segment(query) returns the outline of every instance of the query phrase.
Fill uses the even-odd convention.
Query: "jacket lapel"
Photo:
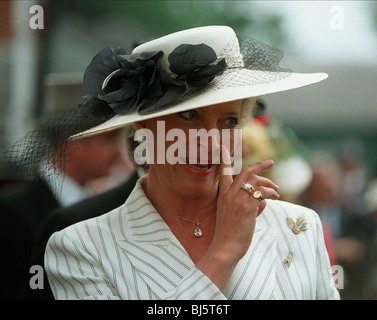
[[[194,265],[190,258],[173,234],[167,225],[146,197],[139,183],[136,188],[129,198],[126,203],[126,219],[125,224],[127,237],[118,242],[123,251],[128,257],[136,271],[157,296],[161,296],[165,293],[177,287],[182,279]]]
[[[139,275],[157,296],[162,296],[167,292],[177,287],[184,276],[194,267],[194,263],[145,195],[139,183],[137,183],[137,187],[126,202],[126,219],[125,223],[127,238],[121,240],[119,244]],[[275,283],[276,232],[274,226],[267,225],[264,214],[258,217],[252,243],[247,253],[240,261],[236,267],[225,293],[229,299],[270,299],[273,294],[273,290]]]
[[[251,246],[245,256],[240,260],[235,269],[226,290],[225,294],[229,299],[238,300],[255,300],[257,299],[264,300],[273,298],[273,292],[276,281],[276,230],[274,225],[268,225],[264,217],[268,213],[264,212],[257,219],[256,227]]]

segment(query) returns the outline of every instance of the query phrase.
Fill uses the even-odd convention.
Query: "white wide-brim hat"
[[[140,113],[138,109],[143,104],[141,103],[129,113],[116,115],[101,124],[74,135],[73,139],[85,137],[122,127],[128,124],[149,119],[216,104],[256,97],[298,88],[319,82],[329,77],[326,73],[296,73],[281,69],[250,67],[244,58],[251,59],[241,52],[238,39],[232,28],[225,26],[205,26],[181,31],[144,43],[133,50],[132,55],[140,55],[151,52],[164,52],[159,64],[160,70],[165,70],[174,79],[175,75],[171,70],[168,59],[170,54],[179,46],[183,44],[194,45],[204,44],[212,48],[218,57],[217,61],[225,58],[226,66],[225,70],[202,88],[187,94],[181,99],[169,104],[165,107],[148,113]],[[107,85],[114,75],[123,71],[118,67],[107,75],[101,75],[104,77],[101,90],[106,89]],[[262,55],[260,49],[255,55]],[[252,55],[253,51],[247,51]]]

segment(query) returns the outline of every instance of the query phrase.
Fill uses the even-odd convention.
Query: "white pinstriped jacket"
[[[146,197],[139,181],[125,204],[107,214],[72,225],[52,235],[47,246],[45,256],[45,267],[52,290],[56,299],[199,299],[203,300],[224,299],[339,299],[339,295],[333,284],[328,255],[325,248],[321,223],[316,213],[309,209],[284,202],[268,200],[268,206],[258,218],[252,243],[247,253],[239,262],[234,271],[224,294],[196,267],[184,249]],[[287,217],[295,218],[304,213],[310,224],[309,228],[299,234],[294,234],[285,221]],[[283,261],[290,252],[293,257],[290,267]]]

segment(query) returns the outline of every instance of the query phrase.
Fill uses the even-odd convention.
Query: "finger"
[[[246,191],[246,193],[244,192],[241,193],[235,196],[234,199],[237,197],[237,198],[242,197],[244,200],[246,196],[250,201],[262,203],[265,199],[277,200],[281,197],[279,195],[274,189],[266,187],[259,187],[258,190],[260,193],[263,200],[259,199],[259,198],[254,196],[254,192],[256,192],[256,191],[252,191],[250,192]],[[247,192],[248,196],[246,195]]]
[[[249,166],[245,167],[243,171],[246,173],[253,174],[258,174],[265,171],[269,170],[274,165],[274,161],[272,160],[266,160],[264,161],[260,161]],[[242,171],[241,173],[243,173]]]
[[[252,196],[253,196],[254,191],[260,191],[262,194],[263,198],[266,198],[276,200],[280,197],[277,192],[279,188],[278,186],[269,179],[264,177],[262,177],[255,175],[253,175],[248,177],[244,182],[248,182],[253,188],[255,190],[251,192],[245,191]],[[237,182],[235,180],[234,184],[236,188],[237,186]],[[239,187],[242,189],[242,182]],[[234,191],[237,192],[237,190]]]
[[[229,190],[233,182],[233,178],[231,174],[229,174],[231,171],[231,161],[230,154],[227,148],[223,145],[221,147],[220,168],[219,192],[220,196]]]
[[[263,198],[266,199],[278,200],[280,197],[279,195],[274,189],[265,187],[259,187],[258,189],[261,193]]]
[[[260,205],[259,204],[258,212],[257,216],[259,216],[264,210],[267,205],[267,202],[266,201],[262,201]]]
[[[262,186],[274,189],[276,191],[278,191],[279,187],[279,186],[274,183],[274,182],[269,179],[268,178],[255,175],[254,174],[254,178],[256,181],[254,186],[255,188],[262,187]]]
[[[242,169],[241,173],[237,175],[234,179],[234,182],[238,184],[242,184],[244,182],[248,182],[247,180],[248,176],[252,175],[256,175],[262,172],[269,170],[274,164],[275,163],[271,160],[267,160],[265,161],[261,161],[249,166]]]

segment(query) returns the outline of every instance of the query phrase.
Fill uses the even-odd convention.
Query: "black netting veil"
[[[275,72],[284,72],[288,74],[292,72],[290,69],[283,68],[279,65],[284,55],[282,50],[277,49],[272,47],[256,39],[252,38],[239,38],[239,42],[241,54],[242,55],[245,68],[252,70],[268,71]]]
[[[112,109],[103,101],[94,97],[86,96],[81,99],[77,107],[58,115],[54,116],[38,126],[18,141],[4,153],[5,160],[14,165],[23,178],[32,180],[39,179],[42,175],[49,178],[53,181],[59,171],[64,173],[64,167],[69,158],[79,145],[80,140],[74,141],[69,141],[71,136],[98,125],[110,119],[115,115]]]

